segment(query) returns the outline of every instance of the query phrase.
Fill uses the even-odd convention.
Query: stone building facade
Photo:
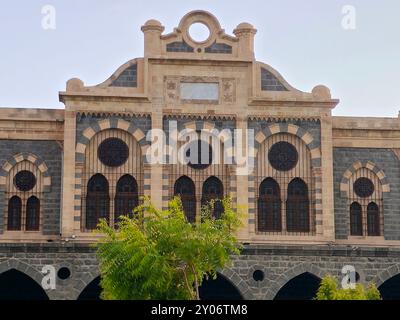
[[[354,266],[357,282],[376,283],[385,299],[400,298],[400,120],[396,118],[360,118],[331,116],[339,100],[333,99],[327,86],[318,85],[309,93],[295,89],[272,67],[255,59],[254,40],[257,30],[248,23],[240,23],[231,35],[226,34],[217,19],[207,11],[193,11],[184,16],[172,33],[164,34],[164,27],[157,20],[149,20],[142,28],[144,35],[144,57],[125,62],[107,81],[95,86],[87,86],[79,79],[70,79],[59,98],[65,105],[65,110],[0,108],[0,297],[68,299],[93,299],[98,297],[98,268],[92,243],[99,237],[92,231],[100,218],[108,218],[111,224],[141,201],[141,196],[149,196],[158,208],[165,208],[173,195],[180,195],[188,219],[194,222],[198,219],[201,205],[207,200],[231,196],[234,206],[240,206],[244,212],[243,225],[237,236],[244,245],[242,254],[234,258],[233,264],[220,272],[218,280],[203,286],[203,298],[286,299],[306,299],[312,297],[321,277],[330,273],[341,279],[343,266]],[[155,129],[163,130],[167,142],[166,153],[159,163],[150,159]],[[54,266],[57,286],[44,291],[40,286],[47,266]],[[190,27],[197,23],[207,25],[209,37],[198,42],[191,37]],[[206,162],[175,162],[179,149],[184,157],[192,159],[193,154],[205,155]],[[187,135],[201,136],[203,132],[207,133],[207,139],[184,148]],[[252,166],[244,166],[238,156],[241,151]]]

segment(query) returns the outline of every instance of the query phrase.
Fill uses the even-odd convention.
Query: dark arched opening
[[[22,207],[22,203],[21,199],[17,196],[14,196],[9,200],[8,205],[8,218],[7,229],[11,231],[16,231],[21,230]]]
[[[49,299],[46,293],[42,287],[35,281],[27,275],[15,269],[10,270],[0,274],[0,300],[47,300]]]
[[[109,185],[107,180],[104,176],[100,174],[95,174],[89,181],[87,186],[86,209],[86,230],[92,230],[96,228],[98,224],[100,219],[105,219],[109,221],[109,211],[110,204],[109,189]]]
[[[100,284],[100,276],[90,282],[81,293],[78,298],[78,300],[101,300],[100,296],[102,291]]]
[[[289,183],[288,187],[288,191],[286,207],[286,217],[287,231],[292,232],[309,232],[310,230],[309,202],[308,189],[307,184],[303,180],[299,178],[295,178]]]
[[[400,300],[400,274],[398,274],[385,281],[378,289],[380,291],[382,299],[385,300]]]
[[[367,210],[367,227],[368,235],[371,236],[379,236],[380,234],[380,225],[379,208],[377,204],[373,202],[372,202],[368,205]]]
[[[213,217],[217,219],[221,218],[224,210],[222,201],[223,197],[223,184],[218,178],[214,177],[210,177],[204,182],[202,190],[202,201],[201,199],[202,206],[206,206],[208,204],[212,201],[214,201],[213,213]]]
[[[135,179],[130,175],[125,175],[120,178],[117,184],[116,190],[115,203],[115,223],[117,223],[120,217],[124,215],[128,215],[129,217],[133,217],[133,209],[137,207],[139,203],[138,192],[138,185]]]
[[[28,199],[27,203],[26,212],[26,230],[29,231],[39,231],[40,225],[39,227],[40,221],[40,201],[37,197],[33,196],[32,196]]]
[[[190,223],[194,223],[196,220],[196,205],[195,186],[192,180],[188,176],[183,176],[176,181],[174,188],[174,195],[180,197],[181,199],[183,210],[185,214],[187,219]]]
[[[210,279],[203,281],[202,285],[199,289],[200,299],[203,300],[244,300],[239,290],[226,278],[222,275],[218,273],[216,280]]]
[[[279,185],[275,180],[271,178],[266,178],[260,185],[259,189],[258,208],[257,227],[258,231],[263,232],[279,232],[282,230],[281,217],[281,204],[280,189]]]
[[[353,202],[350,207],[350,235],[358,236],[362,236],[363,234],[362,210],[362,209],[361,205],[357,202]]]
[[[274,300],[311,300],[315,297],[319,287],[321,279],[310,273],[306,272],[300,275],[299,275],[292,279],[283,286],[276,295]]]

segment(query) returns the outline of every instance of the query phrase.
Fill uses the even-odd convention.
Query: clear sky
[[[15,107],[63,108],[58,99],[58,91],[64,90],[66,81],[73,77],[80,77],[88,86],[103,82],[123,63],[135,57],[143,57],[143,35],[140,29],[146,20],[153,18],[161,21],[166,28],[165,32],[169,33],[177,26],[181,17],[189,11],[196,9],[208,10],[217,17],[228,35],[241,22],[251,22],[258,30],[255,46],[257,60],[265,62],[278,70],[292,86],[304,91],[310,91],[317,83],[330,87],[333,97],[341,99],[341,103],[334,111],[334,115],[380,116],[397,117],[400,106],[400,0],[248,0],[244,1],[224,0],[58,0],[0,0],[0,107]],[[44,5],[53,5],[56,11],[55,30],[44,30],[42,26],[43,15],[41,11]],[[353,16],[341,12],[346,4],[355,8],[355,29],[343,29],[342,19]]]

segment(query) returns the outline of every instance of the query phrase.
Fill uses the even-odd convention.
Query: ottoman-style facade
[[[95,86],[86,86],[80,79],[70,79],[60,96],[66,110],[0,108],[0,297],[7,296],[3,288],[14,281],[20,285],[18,292],[37,297],[56,299],[95,298],[98,274],[94,248],[90,245],[99,237],[93,231],[100,218],[108,218],[111,224],[138,204],[143,196],[149,196],[156,206],[163,209],[174,195],[181,195],[185,213],[190,221],[198,220],[201,205],[208,200],[231,196],[233,204],[244,211],[243,226],[238,235],[245,248],[229,268],[221,271],[217,286],[204,289],[203,298],[287,299],[311,297],[321,277],[328,273],[343,278],[342,268],[347,265],[355,266],[358,282],[377,284],[385,298],[400,297],[400,152],[400,119],[394,118],[332,117],[332,110],[339,103],[325,86],[316,85],[309,94],[295,89],[272,67],[255,59],[254,40],[257,30],[248,23],[240,23],[231,35],[226,34],[215,17],[205,11],[193,11],[184,16],[172,33],[164,34],[164,27],[157,20],[149,20],[142,28],[144,35],[144,57],[125,62],[107,81]],[[180,132],[199,135],[206,131],[215,138],[205,149],[212,151],[204,164],[173,162],[184,142]],[[150,160],[156,128],[165,133],[167,155],[158,163]],[[43,266],[54,266],[57,274],[56,287],[45,291],[41,287]],[[188,32],[193,23],[204,23],[211,33],[206,40],[197,43]],[[235,150],[243,151],[250,169],[237,159],[229,161]]]

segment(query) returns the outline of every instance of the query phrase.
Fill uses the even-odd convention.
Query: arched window
[[[109,222],[109,208],[110,204],[109,191],[109,185],[107,180],[104,176],[100,174],[95,174],[89,181],[87,186],[86,209],[86,229],[91,230],[95,229],[98,224],[100,219],[105,219]]]
[[[180,197],[182,202],[182,206],[187,219],[190,223],[194,223],[196,220],[196,205],[195,186],[192,180],[186,176],[183,176],[176,181],[174,188],[174,195]]]
[[[380,225],[379,208],[377,204],[373,202],[372,202],[368,205],[367,210],[367,224],[368,236],[379,236],[380,234]]]
[[[133,209],[138,206],[139,201],[138,198],[138,185],[135,179],[130,175],[123,175],[119,180],[117,184],[116,190],[115,203],[115,215],[114,219],[116,224],[119,220],[119,217],[123,215],[129,215],[131,218],[133,214]]]
[[[213,216],[217,219],[221,218],[224,210],[222,201],[223,197],[223,184],[218,178],[214,177],[210,177],[204,182],[202,190],[202,198],[201,202],[203,206],[207,205],[210,201],[214,200],[214,207]]]
[[[26,230],[29,231],[39,231],[40,215],[40,201],[37,197],[33,196],[32,196],[28,199],[27,203],[26,212]]]
[[[357,202],[353,202],[350,207],[350,234],[356,236],[362,236],[363,234],[362,209],[361,205]]]
[[[259,189],[258,206],[258,231],[263,232],[279,232],[282,230],[281,217],[281,207],[280,188],[278,184],[275,180],[271,178],[266,178],[261,184]]]
[[[21,230],[22,207],[22,203],[21,199],[17,196],[13,196],[13,197],[9,199],[8,206],[8,218],[7,229],[11,231],[17,231]]]
[[[308,188],[306,184],[303,180],[299,178],[295,178],[289,183],[288,188],[288,192],[286,206],[286,216],[287,230],[290,232],[309,232],[310,228],[310,225]]]

